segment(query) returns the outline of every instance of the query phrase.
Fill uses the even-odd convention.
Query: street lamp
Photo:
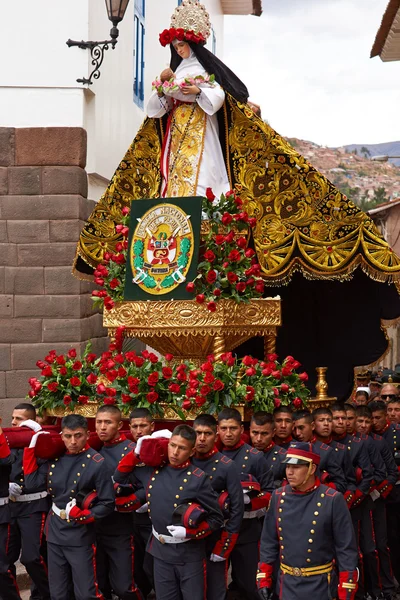
[[[91,85],[93,83],[92,79],[99,79],[100,75],[100,70],[104,57],[104,52],[109,49],[110,44],[114,50],[119,34],[117,26],[123,19],[130,0],[105,0],[108,18],[114,24],[110,31],[111,40],[99,41],[76,41],[68,39],[66,43],[69,47],[77,46],[82,49],[90,49],[92,61],[91,64],[95,67],[88,78],[85,77],[75,80],[79,83]]]
[[[372,161],[381,162],[388,162],[388,160],[393,158],[395,159],[400,158],[400,156],[384,155],[379,155],[375,156],[372,156],[371,159]]]

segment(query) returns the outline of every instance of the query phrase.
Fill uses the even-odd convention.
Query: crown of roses
[[[199,33],[197,34],[192,30],[185,30],[182,28],[170,28],[164,30],[159,36],[160,43],[164,47],[171,43],[175,40],[182,41],[191,42],[199,44],[204,44],[206,40],[203,34]]]

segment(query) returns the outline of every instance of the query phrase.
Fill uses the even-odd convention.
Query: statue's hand
[[[174,72],[168,67],[161,72],[160,76],[160,80],[163,82],[170,80],[173,76],[174,78]]]

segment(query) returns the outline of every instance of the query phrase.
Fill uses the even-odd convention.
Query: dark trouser
[[[207,595],[206,593],[207,600],[225,600],[227,591],[227,581],[228,561],[214,562],[207,560]]]
[[[232,578],[235,585],[246,600],[259,600],[259,597],[256,584],[256,579],[259,556],[259,551],[258,542],[240,543],[240,537],[230,556],[230,560],[232,567]]]
[[[42,553],[44,543],[44,527],[46,516],[46,512],[37,512],[26,516],[13,518],[11,524],[9,546],[9,557],[11,563],[15,563],[18,559],[21,551],[20,561],[25,567],[29,575],[36,586],[42,600],[50,600],[50,595],[47,571],[47,567],[44,559]]]
[[[116,535],[114,536],[100,533],[96,535],[97,549],[97,554],[96,558],[99,588],[103,593],[107,590],[108,580],[112,590],[121,600],[138,600],[142,599],[142,595],[136,586],[134,579],[134,554],[133,537],[130,533]]]
[[[378,553],[380,569],[380,578],[382,591],[388,594],[392,593],[395,588],[391,564],[390,555],[387,542],[388,538],[386,520],[386,503],[384,499],[380,498],[374,502],[374,510],[372,514],[375,537],[376,548]]]
[[[154,575],[156,596],[158,600],[205,600],[206,596],[206,581],[206,560],[192,562],[180,564],[175,564],[167,563],[157,558],[154,558]]]
[[[10,567],[10,560],[7,552],[9,544],[10,530],[10,524],[1,524],[0,527],[0,597],[4,600],[20,600],[20,596],[17,584],[13,573]]]
[[[387,522],[388,545],[390,550],[391,562],[394,574],[399,584],[400,582],[400,503],[387,503],[386,508]]]
[[[133,525],[134,541],[135,553],[134,576],[137,585],[145,597],[147,596],[154,587],[153,562],[153,556],[146,551],[147,543],[151,535],[152,529],[151,524],[139,524],[134,521]]]
[[[379,577],[379,562],[375,542],[375,537],[372,517],[373,505],[371,497],[367,497],[361,505],[351,511],[352,519],[359,550],[360,561],[359,565],[360,569],[360,575],[359,586],[356,594],[356,598],[362,598],[366,590],[373,596],[379,596],[381,591]]]
[[[48,542],[48,562],[51,600],[70,600],[71,596],[70,591],[72,586],[73,588],[76,600],[93,600],[104,599],[98,589],[96,571],[95,549],[94,545],[90,546],[61,546]]]

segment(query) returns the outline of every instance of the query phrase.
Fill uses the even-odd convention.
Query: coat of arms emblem
[[[190,216],[176,205],[164,203],[156,206],[148,210],[139,221],[133,234],[130,255],[130,260],[133,277],[132,281],[149,294],[160,295],[170,292],[185,281],[193,257],[194,239]]]

